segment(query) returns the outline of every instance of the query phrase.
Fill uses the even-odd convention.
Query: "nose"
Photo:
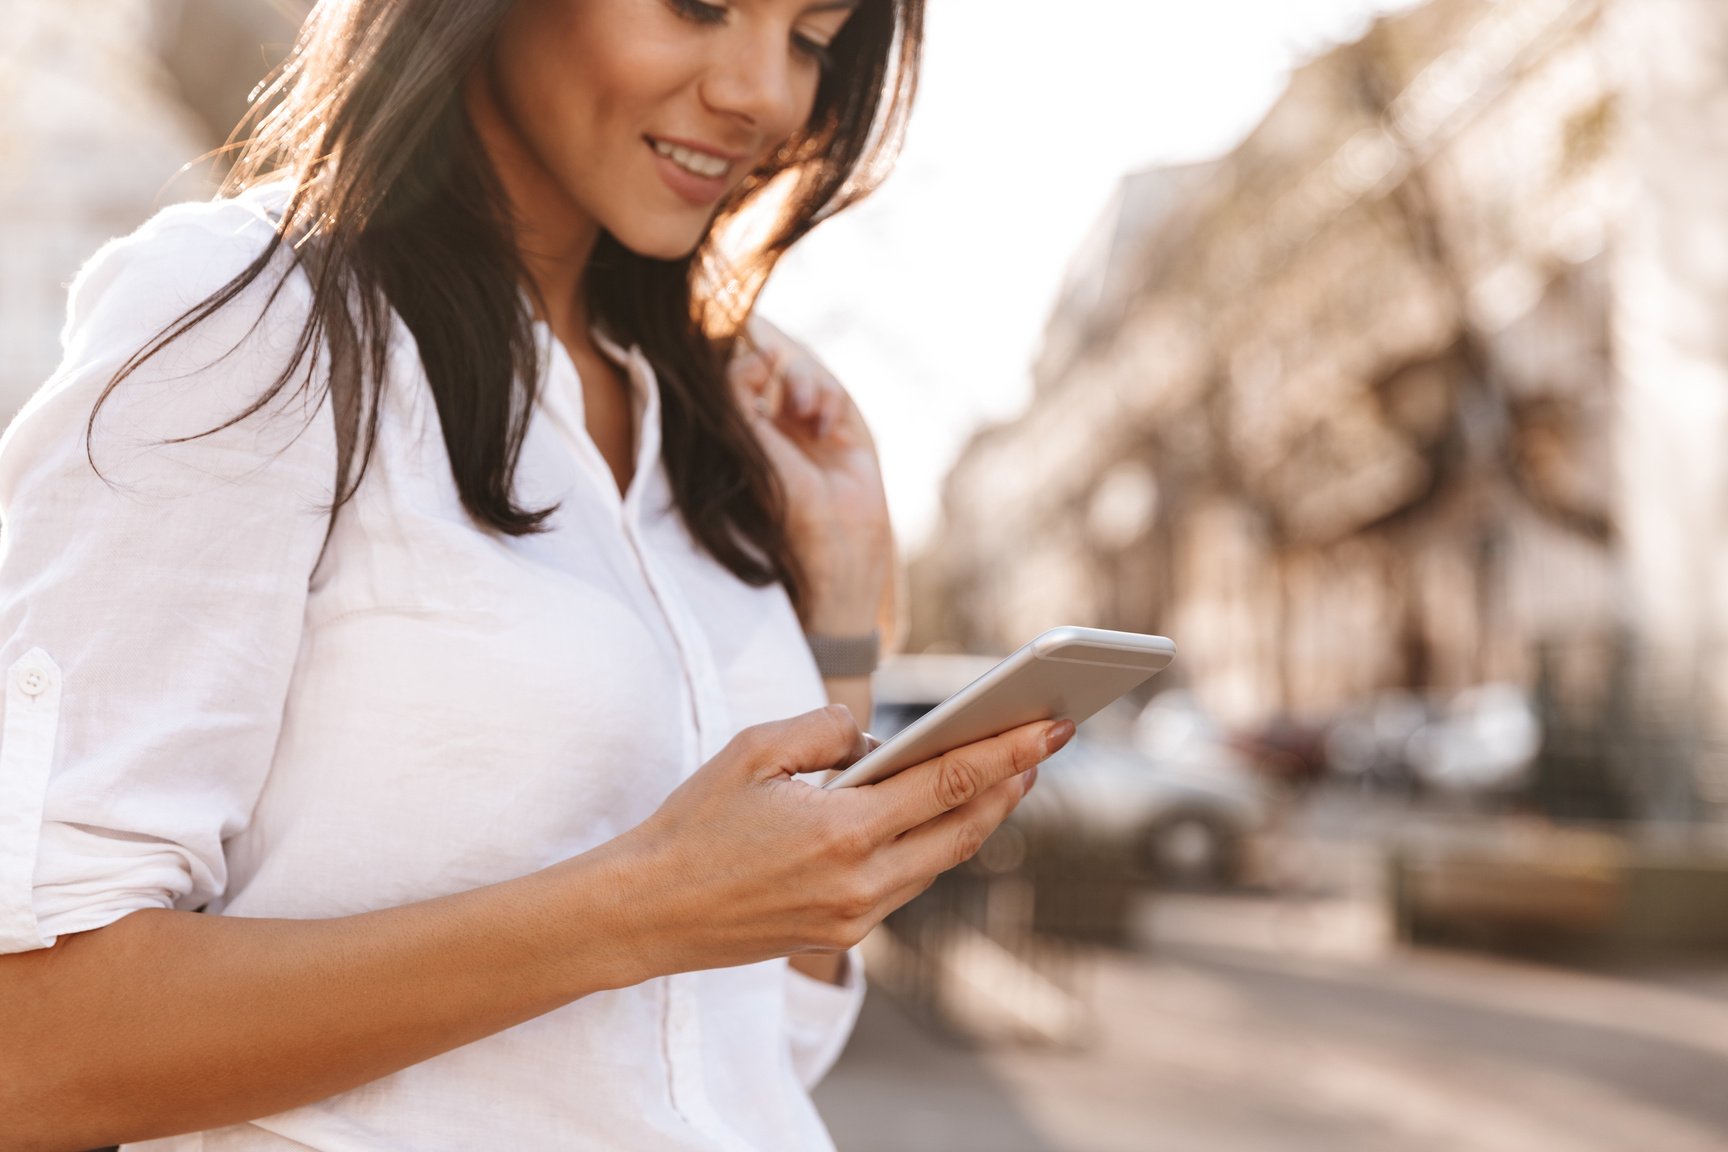
[[[730,38],[730,42],[716,51],[700,86],[702,100],[713,111],[746,124],[765,138],[783,139],[801,125],[814,98],[814,82],[803,81],[795,72],[785,33],[766,29],[760,33]]]

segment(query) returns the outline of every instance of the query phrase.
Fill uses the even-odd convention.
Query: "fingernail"
[[[1073,736],[1075,732],[1075,725],[1071,720],[1063,719],[1055,722],[1047,729],[1046,738],[1046,755],[1052,755],[1065,746]]]
[[[1031,791],[1037,777],[1037,769],[1035,765],[1034,767],[1021,774],[1023,786],[1023,796]]]

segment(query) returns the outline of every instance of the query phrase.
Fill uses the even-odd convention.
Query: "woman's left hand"
[[[751,317],[729,369],[729,380],[779,479],[784,495],[788,541],[804,575],[802,615],[807,632],[844,637],[865,634],[878,627],[892,576],[893,546],[887,504],[875,445],[860,412],[842,385],[812,354],[762,318]]]

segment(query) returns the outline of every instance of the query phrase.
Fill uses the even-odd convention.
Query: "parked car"
[[[1408,754],[1413,738],[1428,724],[1432,716],[1431,705],[1421,696],[1407,690],[1388,690],[1360,699],[1343,709],[1334,720],[1325,739],[1326,760],[1333,775],[1369,791],[1406,795],[1419,788],[1419,776]]]
[[[1019,865],[1029,850],[1081,852],[1096,860],[1114,860],[1135,874],[1176,886],[1215,886],[1233,883],[1242,875],[1247,837],[1264,823],[1268,811],[1264,791],[1244,756],[1227,746],[1184,695],[1167,693],[1141,713],[1124,701],[1082,725],[1073,742],[1042,765],[1037,786],[978,857],[984,866],[1006,871]],[[902,656],[885,663],[876,675],[872,733],[883,740],[893,735],[994,665],[989,658],[955,655]]]
[[[1542,740],[1542,726],[1528,693],[1516,684],[1490,683],[1469,688],[1454,695],[1412,739],[1407,754],[1423,782],[1439,792],[1508,792],[1527,786]]]
[[[1492,683],[1475,686],[1446,697],[1393,690],[1365,698],[1341,713],[1327,734],[1325,746],[1330,769],[1341,777],[1389,791],[1470,794],[1508,793],[1527,786],[1542,740],[1542,725],[1527,691],[1515,685]]]

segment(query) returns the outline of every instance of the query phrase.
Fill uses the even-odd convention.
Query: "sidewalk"
[[[1345,909],[1294,911],[1250,897],[1166,897],[1149,921],[1157,934],[1145,953],[1101,952],[1093,974],[1092,1002],[1098,1009],[1096,1042],[1083,1051],[1012,1047],[973,1049],[934,1038],[914,1025],[884,994],[873,994],[851,1047],[816,1096],[842,1152],[1215,1152],[1626,1152],[1722,1152],[1728,1141],[1728,974],[1714,969],[1631,975],[1573,972],[1460,953],[1391,950]],[[1335,929],[1310,935],[1291,928],[1306,921]]]

